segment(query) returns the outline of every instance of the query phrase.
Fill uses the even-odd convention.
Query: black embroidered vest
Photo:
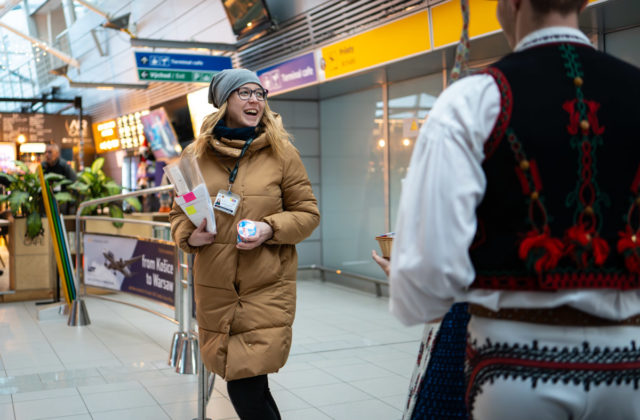
[[[477,210],[478,232],[469,252],[477,274],[473,288],[550,291],[562,289],[609,288],[625,290],[640,286],[640,70],[608,55],[579,44],[549,44],[510,54],[487,70],[499,85],[502,98],[502,110],[490,139],[485,144],[486,157],[483,166],[487,181],[486,194]]]

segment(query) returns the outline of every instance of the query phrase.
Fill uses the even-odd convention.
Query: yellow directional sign
[[[429,24],[428,11],[423,11],[352,37],[328,46],[321,49],[321,67],[324,71],[326,79],[342,75],[430,50]]]
[[[450,0],[446,2],[436,5],[431,8],[431,13],[433,29],[433,40],[434,48],[438,48],[444,46],[456,43],[460,40],[460,36],[462,29],[462,15],[459,0]],[[496,16],[496,8],[497,2],[482,0],[469,0],[469,7],[470,17],[469,36],[472,38],[500,30],[501,28]]]
[[[459,41],[462,28],[462,16],[460,4],[459,0],[449,0],[431,7],[431,18],[433,30],[433,47],[437,48],[457,43]],[[497,2],[484,0],[469,0],[470,23],[469,34],[470,38],[473,38],[501,30],[496,14]],[[603,3],[610,0],[589,0],[589,4],[599,3]]]

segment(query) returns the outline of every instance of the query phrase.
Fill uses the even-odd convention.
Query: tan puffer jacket
[[[176,204],[170,214],[172,236],[181,249],[196,254],[194,267],[196,312],[203,362],[209,370],[230,381],[278,371],[287,361],[292,339],[292,326],[295,314],[297,258],[295,245],[310,235],[319,223],[319,211],[307,174],[296,149],[287,140],[283,157],[276,156],[263,133],[255,139],[240,162],[237,177],[231,191],[243,197],[235,217],[215,210],[218,235],[213,244],[196,248],[190,247],[187,241],[195,227]],[[245,141],[220,139],[212,141],[212,146],[198,162],[213,202],[219,190],[228,188],[229,171],[234,165]],[[237,232],[236,225],[242,218],[267,222],[273,229],[273,237],[254,250],[240,251],[236,249]]]

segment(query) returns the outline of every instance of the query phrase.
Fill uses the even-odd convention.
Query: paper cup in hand
[[[383,258],[390,259],[393,240],[395,235],[392,233],[388,233],[383,235],[377,236],[375,239],[377,240],[381,250]]]

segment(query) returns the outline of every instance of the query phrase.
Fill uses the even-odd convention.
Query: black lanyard
[[[255,138],[251,137],[245,143],[237,160],[236,161],[234,168],[230,171],[229,180],[229,184],[228,191],[230,191],[232,186],[235,181],[237,174],[240,160],[244,155]]]

